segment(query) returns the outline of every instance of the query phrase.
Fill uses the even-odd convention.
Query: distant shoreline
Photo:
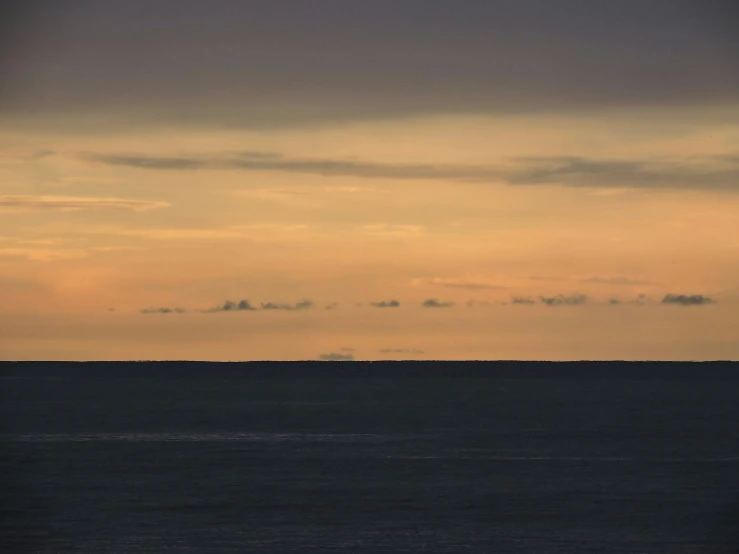
[[[489,378],[512,379],[632,379],[643,380],[660,379],[701,380],[708,379],[739,380],[739,361],[686,362],[628,361],[575,361],[557,362],[535,361],[346,361],[342,362],[320,361],[281,362],[264,361],[244,362],[163,361],[95,361],[81,362],[59,361],[0,362],[0,377],[86,377],[117,378],[134,377],[189,378],[224,377],[235,378]]]

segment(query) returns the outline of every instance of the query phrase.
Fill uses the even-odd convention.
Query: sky
[[[0,9],[0,360],[143,360],[622,359],[694,360],[739,359],[739,36],[739,9],[733,2],[717,0],[586,1],[564,0],[313,0],[309,2],[274,0],[9,0]]]

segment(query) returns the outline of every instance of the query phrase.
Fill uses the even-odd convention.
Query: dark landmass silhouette
[[[578,361],[556,362],[532,361],[346,361],[339,363],[327,361],[275,362],[267,361],[243,362],[163,361],[101,361],[81,362],[59,361],[0,361],[0,377],[149,377],[190,378],[219,376],[253,378],[461,378],[548,379],[622,379],[637,380],[660,379],[716,379],[739,380],[739,362],[730,361],[690,362],[614,361]]]

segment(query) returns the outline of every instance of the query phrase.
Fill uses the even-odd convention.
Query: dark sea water
[[[459,378],[266,378],[232,375],[191,378],[123,376],[117,376],[3,377],[0,381],[1,552],[76,553],[394,552],[543,553],[739,553],[739,379],[697,379]]]

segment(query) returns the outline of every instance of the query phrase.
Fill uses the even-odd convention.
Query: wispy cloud
[[[258,308],[253,307],[249,300],[242,300],[237,303],[233,301],[227,300],[221,305],[207,310],[205,311],[210,313],[217,312],[223,312],[246,311],[254,311]]]
[[[37,261],[46,262],[84,258],[90,255],[90,251],[82,248],[62,248],[58,249],[46,248],[33,248],[11,247],[9,248],[0,248],[0,258],[17,258],[30,261]]]
[[[715,303],[715,300],[706,296],[699,294],[687,295],[669,293],[663,297],[662,304],[668,304],[684,306],[697,306]]]
[[[126,236],[166,241],[173,240],[171,241],[207,240],[240,239],[249,238],[246,234],[234,229],[176,228],[148,228],[146,229],[111,229],[107,231],[103,229],[90,229],[91,233],[101,232]]]
[[[400,301],[394,300],[390,300],[384,301],[386,300],[375,302],[370,302],[371,306],[379,308],[396,308],[400,306]]]
[[[331,353],[319,354],[319,360],[324,361],[353,361],[354,357],[352,354],[331,352]]]
[[[426,308],[442,308],[451,307],[455,304],[452,302],[443,302],[433,298],[425,300],[421,305]]]
[[[141,314],[181,314],[187,311],[183,308],[158,307],[160,308],[146,308],[141,310]]]
[[[396,348],[384,348],[379,350],[380,353],[391,354],[423,354],[426,352],[418,349]]]
[[[23,195],[9,196],[0,196],[0,210],[7,211],[48,211],[52,210],[63,211],[96,210],[124,210],[140,212],[169,206],[167,202],[108,198],[60,196],[39,196]]]
[[[260,308],[263,310],[285,310],[289,311],[310,309],[314,307],[314,303],[308,300],[304,300],[293,304],[281,304],[272,302],[262,303]]]
[[[83,154],[84,159],[109,165],[124,166],[152,170],[188,170],[211,169],[247,171],[273,171],[319,175],[412,180],[435,180],[486,183],[505,183],[511,185],[535,185],[556,184],[565,186],[601,189],[719,189],[739,192],[739,156],[731,155],[708,157],[688,161],[669,159],[600,159],[577,156],[531,157],[513,158],[498,166],[439,164],[393,164],[333,159],[312,159],[292,158],[276,154],[266,155],[252,152],[236,156],[199,156],[157,157],[134,154]]]
[[[418,236],[424,232],[425,227],[417,225],[379,223],[360,226],[360,230],[365,234],[380,238],[410,238]]]
[[[111,235],[132,237],[157,241],[205,241],[238,240],[263,241],[281,240],[288,236],[293,237],[305,232],[308,226],[300,224],[278,224],[262,223],[264,224],[238,225],[220,228],[188,228],[184,227],[136,228],[102,225],[72,227],[68,228],[73,232],[91,235]]]
[[[643,306],[649,302],[649,297],[644,294],[639,294],[637,297],[631,300],[622,300],[616,297],[612,297],[608,300],[608,304],[612,306],[627,305],[634,305]]]
[[[581,305],[587,303],[587,296],[580,294],[574,294],[572,295],[561,295],[546,297],[544,296],[540,297],[540,301],[545,304],[551,307],[565,305]]]
[[[471,290],[480,290],[484,289],[493,290],[501,290],[507,288],[493,281],[484,278],[462,277],[453,277],[449,278],[438,277],[414,279],[411,284],[418,285],[430,285],[451,288],[457,288]]]
[[[639,285],[651,285],[654,283],[647,281],[622,277],[612,277],[608,278],[596,277],[589,277],[591,278],[580,279],[579,282],[589,284],[598,284],[622,286]]]
[[[505,305],[507,302],[494,302],[469,299],[466,305],[471,308],[479,306],[484,307],[488,307],[494,305]]]
[[[527,305],[531,305],[535,304],[535,300],[533,298],[529,297],[516,296],[511,299],[512,304]]]

